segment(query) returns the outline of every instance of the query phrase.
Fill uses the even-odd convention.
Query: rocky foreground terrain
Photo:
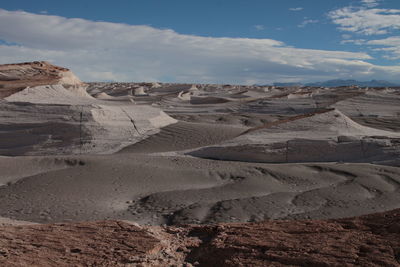
[[[82,83],[70,70],[42,62],[0,65],[0,214],[1,218],[0,261],[2,266],[281,266],[399,266],[400,193],[400,92],[398,88],[320,87],[290,87],[151,83]]]
[[[332,220],[268,221],[259,223],[173,226],[171,227],[141,226],[119,221],[106,221],[26,226],[1,226],[0,251],[0,265],[5,266],[400,266],[400,210],[394,211],[348,219]]]

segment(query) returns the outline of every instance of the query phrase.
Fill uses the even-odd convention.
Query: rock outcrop
[[[400,262],[400,209],[389,212],[347,219],[332,220],[268,221],[257,223],[206,225],[201,226],[189,225],[177,227],[159,227],[139,226],[125,222],[109,221],[38,225],[0,226],[0,265],[5,266],[178,266],[398,266]]]
[[[128,99],[114,99],[110,97],[94,98],[86,92],[86,84],[82,82],[68,69],[52,65],[46,62],[33,62],[27,63],[0,65],[0,97],[2,101],[0,108],[0,155],[12,156],[21,155],[66,154],[94,154],[113,153],[128,145],[133,144],[159,131],[160,128],[177,122],[159,109],[148,105],[137,105]]]
[[[0,99],[14,94],[28,87],[42,86],[47,85],[55,85],[57,84],[69,86],[79,86],[84,85],[69,69],[53,65],[44,61],[37,61],[33,62],[0,65]]]
[[[286,119],[268,123],[262,126],[249,129],[240,136],[236,138],[214,146],[205,147],[189,153],[190,155],[207,158],[227,160],[233,160],[253,162],[278,163],[321,162],[358,162],[379,163],[397,165],[400,152],[400,133],[376,129],[358,124],[338,110],[332,109],[324,109],[319,111],[293,116]]]

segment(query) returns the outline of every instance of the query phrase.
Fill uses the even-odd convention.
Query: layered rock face
[[[24,63],[0,65],[0,98],[4,98],[14,94],[28,87],[33,87],[37,86],[61,84],[61,85],[74,86],[84,85],[69,69],[56,66],[44,61],[36,61],[34,62],[28,62]]]

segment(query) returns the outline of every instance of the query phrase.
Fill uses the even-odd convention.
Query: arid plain
[[[0,247],[0,261],[9,266],[33,265],[68,266],[83,264],[98,266],[175,265],[179,266],[260,265],[295,265],[331,263],[340,265],[399,264],[400,243],[386,241],[389,235],[399,235],[398,210],[400,202],[400,89],[344,87],[335,88],[146,83],[82,83],[70,70],[42,62],[0,65],[0,211],[4,240]],[[124,248],[104,254],[101,260],[90,247],[107,248],[107,243]],[[61,243],[51,241],[54,236],[62,234],[66,240]],[[105,237],[94,239],[90,235],[94,230]],[[355,246],[340,250],[347,241]],[[123,240],[137,242],[124,247]],[[374,244],[366,244],[367,240],[376,240]],[[365,216],[353,219],[342,219],[355,216]],[[305,258],[304,253],[314,254]]]

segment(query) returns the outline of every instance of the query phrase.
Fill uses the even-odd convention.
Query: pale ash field
[[[41,223],[109,219],[120,219],[155,225],[168,224],[263,221],[267,219],[340,218],[400,208],[400,90],[393,88],[281,88],[255,86],[209,85],[142,83],[83,83],[68,70],[42,62],[0,66],[0,183],[0,216],[13,220]]]

